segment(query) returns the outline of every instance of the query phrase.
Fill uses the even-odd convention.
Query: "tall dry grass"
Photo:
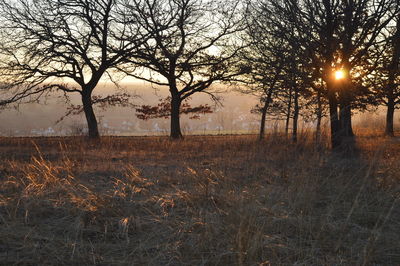
[[[312,136],[304,134],[297,145],[291,144],[281,136],[275,135],[260,143],[255,136],[229,136],[189,137],[182,141],[172,142],[165,138],[103,138],[101,143],[91,143],[82,138],[41,138],[37,139],[5,138],[0,140],[0,224],[0,264],[5,265],[400,265],[400,219],[399,196],[400,165],[399,160],[400,148],[398,140],[366,135],[356,139],[360,153],[356,156],[343,158],[340,154],[331,153],[324,145],[315,145]]]

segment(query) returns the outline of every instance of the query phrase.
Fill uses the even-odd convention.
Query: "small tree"
[[[296,7],[294,3],[288,1],[287,6],[280,6],[281,1],[248,1],[246,8],[246,19],[247,25],[245,39],[249,41],[249,46],[242,55],[245,64],[249,65],[251,70],[247,76],[248,83],[251,84],[251,92],[259,91],[261,105],[259,109],[261,113],[260,139],[263,139],[266,115],[271,104],[274,99],[273,110],[278,111],[280,115],[284,114],[286,118],[286,133],[288,136],[289,123],[292,118],[293,123],[292,138],[295,143],[297,140],[297,131],[302,99],[306,94],[309,81],[308,66],[310,59],[304,56],[304,46],[300,46],[300,41],[302,32],[297,30],[295,25],[293,25],[294,18],[291,18],[289,13],[285,13],[283,10],[292,4]],[[286,19],[290,21],[287,23],[281,23]],[[291,14],[293,17],[297,14]]]
[[[284,49],[285,40],[274,38],[270,28],[268,26],[269,17],[265,16],[260,9],[259,3],[248,2],[244,11],[244,15],[246,23],[246,28],[242,37],[247,44],[246,48],[240,52],[239,56],[242,60],[240,64],[247,66],[248,70],[243,77],[243,82],[245,86],[241,86],[237,89],[242,93],[255,95],[259,99],[259,103],[250,112],[261,114],[259,134],[259,141],[265,138],[265,130],[267,115],[274,100],[280,92],[284,73],[285,62]]]

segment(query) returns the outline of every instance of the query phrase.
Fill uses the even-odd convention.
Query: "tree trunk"
[[[332,90],[328,84],[328,93],[329,109],[330,117],[331,145],[332,149],[336,149],[340,147],[342,142],[341,129],[341,125],[339,120],[338,111],[338,106],[337,99],[335,94]]]
[[[183,138],[183,136],[181,132],[180,123],[180,112],[181,100],[179,96],[180,95],[172,95],[171,106],[171,130],[170,135],[171,139],[179,139]]]
[[[322,106],[321,96],[320,92],[318,92],[317,99],[317,117],[316,134],[316,141],[319,142],[320,142],[321,136],[321,129],[322,115],[323,117],[322,111],[323,113]]]
[[[339,121],[340,119],[342,133],[343,137],[353,137],[354,135],[352,128],[352,120],[351,107],[350,103],[348,99],[342,99],[340,106]]]
[[[340,151],[346,156],[353,156],[355,155],[357,150],[355,144],[354,136],[352,128],[352,124],[351,107],[348,101],[344,101],[344,103],[341,103],[340,108],[340,114],[339,112],[341,129],[340,131],[341,137]]]
[[[386,122],[385,135],[393,137],[394,135],[394,118],[395,104],[394,97],[388,97],[387,107]],[[393,96],[393,93],[392,94]]]
[[[289,131],[289,126],[291,113],[292,103],[292,89],[290,89],[289,92],[289,100],[287,108],[286,123],[285,127],[285,131],[286,137],[288,137]]]
[[[88,126],[88,134],[89,138],[94,139],[98,139],[100,136],[98,129],[98,126],[96,117],[94,112],[93,107],[91,96],[91,92],[85,92],[87,93],[82,93],[82,99],[83,107]]]
[[[264,139],[265,135],[265,129],[267,112],[271,101],[272,93],[272,88],[271,88],[267,95],[266,99],[265,100],[264,105],[261,111],[262,112],[261,119],[261,123],[259,135],[259,139],[260,141]]]
[[[293,143],[296,143],[297,141],[298,122],[299,112],[299,104],[298,99],[299,97],[298,88],[295,88],[294,99],[294,107],[293,122],[292,139]]]
[[[259,139],[260,141],[264,139],[265,137],[265,130],[266,118],[268,106],[268,104],[269,103],[265,102],[263,107],[261,111],[262,111],[261,118],[261,122],[259,134]]]
[[[352,125],[352,112],[351,105],[349,105],[347,109],[346,107],[345,114],[345,136],[350,137],[354,137],[354,133]]]

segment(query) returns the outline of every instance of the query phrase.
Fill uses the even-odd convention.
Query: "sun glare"
[[[335,78],[336,80],[340,80],[344,78],[345,76],[345,72],[342,70],[338,70],[333,74],[335,74]]]

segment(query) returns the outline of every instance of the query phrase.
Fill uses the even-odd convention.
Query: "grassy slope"
[[[303,139],[299,145],[292,145],[277,136],[262,143],[256,142],[254,136],[226,136],[222,137],[190,137],[180,142],[171,142],[166,138],[104,138],[100,144],[91,144],[80,138],[0,138],[0,264],[39,265],[252,265],[256,264],[273,265],[368,265],[373,264],[400,265],[400,217],[399,194],[400,168],[400,141],[374,137],[358,137],[360,156],[343,159],[322,147],[317,148]]]

